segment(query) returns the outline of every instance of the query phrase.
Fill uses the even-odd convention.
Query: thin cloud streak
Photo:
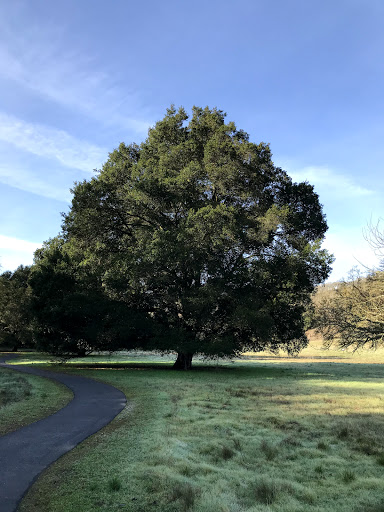
[[[13,40],[12,34],[8,34],[7,41],[7,47],[0,42],[0,75],[16,82],[42,96],[67,107],[81,111],[90,117],[110,126],[114,125],[141,134],[146,134],[153,122],[141,119],[137,116],[133,117],[131,112],[136,112],[141,102],[138,94],[134,92],[125,93],[111,79],[111,74],[94,70],[97,66],[93,59],[84,56],[77,51],[62,50],[53,46],[49,34],[39,34],[39,39],[18,38],[17,42]]]
[[[38,178],[31,173],[23,169],[1,165],[0,163],[0,183],[28,192],[44,197],[70,203],[72,196],[70,190],[62,187],[56,187]]]
[[[297,171],[288,171],[293,180],[298,182],[307,181],[315,186],[315,188],[326,189],[327,195],[334,195],[341,199],[346,198],[361,197],[373,195],[374,191],[361,186],[357,184],[349,177],[338,173],[326,167],[314,166],[309,166]]]
[[[108,153],[106,149],[75,138],[64,131],[38,124],[29,123],[12,116],[0,112],[0,140],[10,143],[18,148],[41,157],[55,159],[63,165],[71,168],[78,169],[90,173],[96,168],[100,167],[107,157]]]
[[[327,216],[329,226],[323,246],[337,258],[332,266],[333,270],[327,281],[337,281],[343,279],[348,279],[349,272],[354,267],[359,267],[362,272],[377,265],[377,259],[363,237],[363,228],[367,221],[367,211],[373,212],[378,199],[375,191],[360,185],[351,177],[324,166],[310,166],[294,170],[294,162],[290,162],[280,166],[285,168],[294,181],[299,182],[307,181],[315,187],[315,191],[319,194],[320,202],[325,205],[324,210]]]

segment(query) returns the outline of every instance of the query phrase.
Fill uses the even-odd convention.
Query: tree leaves
[[[190,121],[184,109],[176,110],[172,105],[164,118],[149,131],[147,139],[139,146],[122,144],[110,154],[98,176],[75,186],[71,210],[65,217],[63,229],[66,246],[76,248],[81,266],[97,276],[106,295],[146,314],[157,326],[158,339],[152,338],[153,347],[190,353],[235,354],[245,347],[287,348],[296,338],[303,339],[302,311],[313,287],[328,275],[332,258],[320,248],[319,240],[325,235],[326,223],[318,197],[310,184],[294,184],[286,173],[273,165],[268,144],[250,142],[248,134],[225,121],[225,114],[217,109],[194,107]]]

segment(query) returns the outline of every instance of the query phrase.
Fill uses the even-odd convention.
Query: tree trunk
[[[191,353],[187,353],[179,352],[177,356],[177,358],[173,366],[174,369],[181,370],[190,370],[192,367],[192,362],[193,354]]]

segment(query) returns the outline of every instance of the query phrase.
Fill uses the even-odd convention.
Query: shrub
[[[118,491],[120,490],[122,486],[121,481],[116,477],[112,477],[108,482],[108,487],[110,491]]]
[[[356,476],[354,472],[350,470],[345,470],[342,475],[342,481],[347,484],[350,483],[356,479]]]
[[[317,447],[319,450],[323,450],[324,451],[328,449],[328,445],[325,442],[321,441],[319,443],[318,441]]]
[[[177,481],[173,483],[171,494],[171,501],[179,501],[181,504],[183,510],[186,511],[193,507],[195,500],[197,496],[197,491],[190,483]]]
[[[338,438],[341,439],[347,439],[349,437],[350,433],[350,429],[346,426],[345,426],[341,428],[338,433]]]
[[[314,469],[315,473],[321,477],[323,478],[325,475],[325,471],[323,466],[321,465],[317,465]]]
[[[251,489],[252,493],[256,500],[264,504],[269,505],[275,502],[279,495],[280,491],[280,486],[276,482],[267,480],[265,478],[254,483]]]
[[[271,444],[267,441],[263,440],[260,445],[261,450],[264,454],[267,460],[270,461],[274,459],[278,453],[278,451],[277,447]]]
[[[234,438],[233,440],[234,446],[237,451],[242,451],[242,446],[240,440],[238,438]]]
[[[221,455],[224,460],[228,460],[232,458],[235,454],[234,450],[228,446],[224,445],[221,450]]]

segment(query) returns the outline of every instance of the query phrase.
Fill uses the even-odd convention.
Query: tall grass
[[[30,382],[19,374],[14,372],[8,371],[2,371],[0,374],[0,409],[4,407],[5,405],[17,402],[26,399],[30,397],[32,393],[32,386]]]

